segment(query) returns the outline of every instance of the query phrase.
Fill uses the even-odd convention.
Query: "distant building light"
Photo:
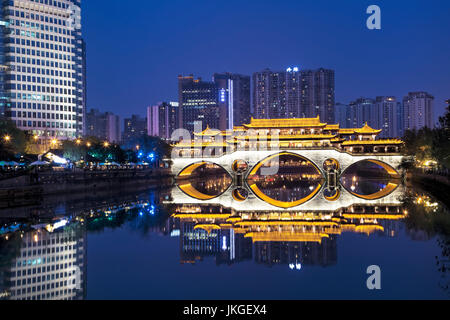
[[[172,231],[170,235],[172,237],[179,237],[180,235],[181,234],[179,229],[176,229]]]

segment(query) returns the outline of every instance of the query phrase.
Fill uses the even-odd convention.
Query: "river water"
[[[288,205],[309,197],[323,182],[308,163],[303,163],[304,170],[295,170],[289,163],[277,177],[263,177],[257,173],[247,181],[260,191],[261,196],[255,196],[251,191],[241,190],[236,199],[227,199],[237,194],[229,192],[233,180],[225,175],[197,179],[165,188],[129,193],[88,194],[74,199],[70,197],[40,200],[26,207],[0,209],[0,299],[390,299],[449,299],[449,214],[444,206],[423,191],[397,184],[388,177],[375,173],[369,178],[356,168],[340,180],[341,199],[336,201],[334,190],[328,190],[328,200],[314,208],[302,209],[310,202],[294,207]],[[378,281],[379,289],[368,289],[368,266],[379,266]],[[183,191],[186,184],[199,191],[193,197]],[[388,194],[378,193],[392,183],[396,189]],[[199,194],[213,197],[205,201],[196,198]],[[374,200],[366,198],[377,193]]]

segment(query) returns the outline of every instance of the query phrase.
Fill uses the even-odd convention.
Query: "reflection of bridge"
[[[324,266],[334,264],[337,258],[336,243],[337,237],[344,233],[355,233],[364,234],[368,236],[374,233],[382,232],[390,236],[395,236],[398,226],[397,221],[404,219],[407,215],[400,205],[380,206],[353,206],[333,212],[285,211],[273,211],[261,212],[256,210],[247,212],[230,211],[220,206],[184,204],[176,207],[172,217],[180,231],[181,250],[182,261],[192,263],[204,257],[215,256],[217,263],[234,263],[251,259],[253,254],[255,261],[267,264],[287,264],[296,266],[297,263],[313,265],[319,264]]]
[[[333,211],[356,204],[363,205],[397,205],[401,204],[401,198],[404,193],[404,188],[400,186],[389,194],[376,200],[365,199],[356,197],[344,188],[341,189],[341,193],[339,199],[335,201],[328,201],[322,192],[318,193],[312,199],[297,207],[283,208],[283,210],[290,211],[294,211],[299,210],[299,206],[302,210],[319,211]],[[246,201],[236,201],[233,196],[233,188],[231,187],[223,194],[215,198],[207,200],[198,199],[190,196],[178,187],[174,187],[172,191],[172,196],[173,200],[169,203],[178,204],[190,203],[193,204],[202,204],[221,205],[225,207],[244,212],[253,211],[270,211],[277,208],[273,205],[250,192]]]

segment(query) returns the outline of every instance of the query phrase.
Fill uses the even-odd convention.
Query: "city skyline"
[[[400,5],[383,1],[379,4],[383,12],[382,31],[370,31],[365,27],[367,4],[349,4],[343,8],[339,4],[322,1],[306,4],[288,1],[277,4],[259,3],[255,10],[251,11],[255,4],[251,1],[240,6],[240,11],[233,10],[233,2],[220,5],[213,13],[209,5],[202,7],[194,3],[189,9],[183,2],[178,5],[139,3],[142,8],[135,19],[113,27],[107,23],[116,17],[129,14],[133,7],[127,8],[116,1],[105,7],[101,2],[83,3],[84,34],[88,44],[88,108],[98,108],[116,113],[123,117],[133,113],[145,114],[146,107],[159,101],[177,101],[177,78],[178,74],[193,74],[209,81],[213,73],[225,71],[249,75],[267,67],[273,70],[282,70],[290,65],[297,65],[303,69],[329,68],[336,71],[336,102],[349,103],[361,96],[396,96],[399,100],[409,92],[425,91],[435,96],[435,123],[444,110],[447,97],[445,84],[450,82],[445,55],[448,45],[441,30],[450,27],[444,13],[448,3],[429,8],[424,1],[414,1],[404,8]],[[182,29],[178,18],[188,12],[195,23]],[[230,16],[242,22],[226,27],[213,21],[225,22],[223,16]],[[285,30],[286,23],[297,13],[298,28]],[[108,62],[119,59],[119,55],[127,57],[127,62],[108,69]],[[263,38],[263,33],[271,29],[280,37]],[[117,35],[124,40],[123,46],[117,48],[113,39]],[[269,25],[258,18],[256,13],[261,14],[272,21]],[[313,38],[321,36],[321,48],[314,44]],[[212,14],[206,19],[199,18],[206,11]],[[109,33],[103,32],[106,25],[114,29]],[[123,90],[125,83],[131,83],[129,90]],[[292,41],[300,32],[303,38]],[[127,50],[132,44],[137,50]],[[418,47],[414,44],[418,41],[422,44]],[[385,50],[395,46],[397,50]],[[239,55],[233,53],[238,48]]]

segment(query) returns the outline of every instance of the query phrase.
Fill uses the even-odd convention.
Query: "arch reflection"
[[[307,159],[296,154],[288,153],[281,153],[265,159],[256,165],[251,171],[247,181],[250,188],[259,198],[268,203],[277,207],[284,208],[292,208],[300,205],[310,200],[319,192],[322,187],[324,180],[323,176],[317,166]]]
[[[178,186],[184,193],[193,198],[200,200],[211,200],[223,194],[232,184],[232,178],[223,168],[216,164],[205,162],[200,162],[191,165],[184,169],[178,176]]]
[[[340,181],[343,187],[354,196],[367,200],[376,200],[387,196],[397,189],[400,183],[400,175],[394,168],[380,161],[374,160],[365,160],[354,164],[347,168],[341,177]]]

